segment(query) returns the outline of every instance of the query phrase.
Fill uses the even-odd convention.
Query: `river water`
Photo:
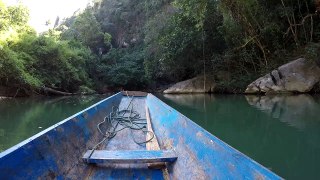
[[[261,164],[287,179],[320,179],[320,118],[319,114],[320,106],[320,96],[301,95],[293,96],[275,96],[267,97],[234,95],[164,95],[159,94],[158,97],[177,110],[191,119],[211,133]],[[0,152],[39,132],[65,118],[101,100],[108,96],[84,96],[82,97],[38,98],[5,99],[0,101]]]

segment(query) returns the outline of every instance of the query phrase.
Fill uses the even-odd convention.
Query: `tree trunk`
[[[55,90],[51,88],[45,87],[43,87],[43,91],[46,93],[51,93],[49,94],[57,95],[68,96],[75,95],[75,93],[64,92],[62,91]]]

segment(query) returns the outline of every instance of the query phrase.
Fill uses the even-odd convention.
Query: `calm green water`
[[[239,95],[157,95],[164,101],[200,125],[213,134],[258,162],[262,164],[286,179],[320,179],[320,174],[320,96],[311,96],[307,95],[291,96],[259,97],[255,96],[247,97]],[[44,129],[108,96],[85,96],[83,97],[41,98],[11,99],[0,100],[0,152],[39,132]]]
[[[286,179],[320,179],[320,96],[301,95],[297,96],[283,96],[265,97],[233,95],[224,96],[220,95],[159,95],[160,98],[210,132],[232,146]]]
[[[78,97],[73,97],[44,98],[28,98],[6,99],[0,99],[0,152],[5,150],[15,145],[23,140],[28,138],[35,134],[68,117],[105,98],[107,96],[86,96]]]

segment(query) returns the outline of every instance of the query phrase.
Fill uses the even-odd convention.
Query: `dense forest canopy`
[[[21,5],[8,7],[0,0],[0,86],[15,87],[30,92],[41,93],[43,86],[67,92],[90,92],[94,90],[100,92],[123,89],[140,90],[148,89],[152,90],[165,85],[197,76],[205,73],[210,74],[219,85],[219,90],[235,92],[240,91],[251,81],[270,70],[297,57],[304,56],[311,60],[315,60],[319,51],[320,27],[318,10],[320,1],[314,0],[210,0],[96,0],[85,9],[64,20],[46,33],[37,34],[28,24],[29,11]]]

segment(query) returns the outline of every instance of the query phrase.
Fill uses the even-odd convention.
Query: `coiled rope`
[[[130,99],[129,103],[126,109],[121,110],[120,111],[118,107],[113,106],[111,111],[108,115],[104,117],[103,121],[97,124],[97,129],[99,133],[103,136],[103,139],[95,145],[92,149],[90,154],[88,158],[90,158],[93,153],[102,143],[107,142],[104,144],[107,144],[111,139],[117,135],[117,133],[125,129],[130,129],[131,135],[134,142],[139,145],[142,145],[151,141],[154,137],[154,136],[153,132],[147,130],[147,126],[146,128],[147,123],[146,119],[141,118],[140,114],[137,111],[133,110],[133,103],[134,96],[130,97],[126,94],[127,98],[131,98]],[[133,131],[141,131],[145,134],[149,133],[152,134],[151,138],[145,141],[140,141],[140,142],[135,139]],[[107,124],[108,129],[104,133],[101,129],[101,125]]]

